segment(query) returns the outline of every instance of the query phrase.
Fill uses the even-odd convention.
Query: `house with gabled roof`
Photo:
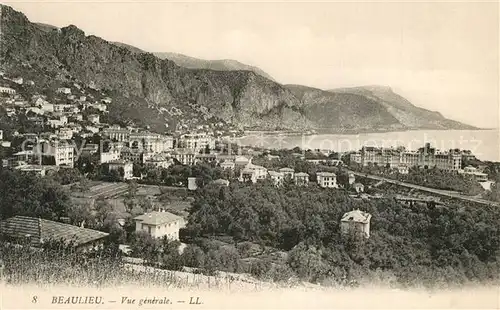
[[[235,165],[234,161],[224,161],[220,163],[220,167],[223,169],[227,169],[234,170],[235,166]]]
[[[307,173],[301,172],[297,172],[299,173],[295,173],[294,178],[295,184],[298,185],[307,185],[309,182],[309,174]]]
[[[102,246],[106,238],[109,234],[107,233],[63,223],[48,220],[34,217],[22,216],[15,216],[0,222],[0,234],[8,238],[8,240],[18,243],[28,242],[31,247],[40,247],[45,243],[51,241],[61,241],[67,244],[72,244],[78,250],[83,250],[83,251]]]
[[[169,212],[160,209],[160,211],[156,211],[143,214],[134,218],[136,225],[136,232],[142,231],[146,232],[155,238],[160,238],[166,236],[171,240],[179,240],[179,230],[185,227],[185,220],[181,217]]]
[[[321,187],[326,188],[338,188],[338,186],[336,180],[336,174],[332,172],[317,172],[316,174],[317,182]]]
[[[287,179],[293,179],[294,177],[294,173],[295,173],[294,169],[287,167],[286,167],[279,169],[279,172],[282,173],[284,178]]]
[[[235,158],[234,162],[236,167],[244,167],[251,163],[251,159],[248,158],[244,156],[239,156]]]
[[[245,182],[250,181],[255,184],[258,180],[262,180],[266,178],[268,174],[268,172],[266,168],[262,166],[251,164],[251,160],[240,173],[240,179],[239,177],[240,182]]]

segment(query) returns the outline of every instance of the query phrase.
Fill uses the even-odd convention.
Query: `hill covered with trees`
[[[285,265],[303,280],[319,283],[337,283],[343,279],[361,281],[375,277],[382,277],[401,285],[457,283],[498,280],[500,239],[498,228],[500,224],[500,210],[494,208],[459,205],[447,207],[428,207],[424,205],[406,206],[389,199],[370,201],[352,198],[342,191],[322,189],[313,185],[306,188],[289,184],[278,189],[267,182],[253,186],[233,184],[229,187],[207,186],[198,192],[190,214],[188,226],[185,233],[190,237],[218,238],[222,236],[231,236],[234,243],[251,242],[289,253]],[[371,237],[367,239],[342,236],[340,232],[340,220],[343,214],[355,208],[368,212],[373,216],[371,222]]]

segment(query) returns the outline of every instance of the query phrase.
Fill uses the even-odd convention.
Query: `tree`
[[[154,207],[154,205],[152,201],[147,197],[142,197],[138,200],[138,204],[140,207],[144,212],[145,213],[153,211]]]
[[[490,191],[487,192],[486,197],[488,199],[492,201],[499,202],[500,202],[500,185],[497,183],[495,183],[491,185]]]
[[[137,177],[141,177],[141,175],[145,172],[145,168],[142,165],[135,163],[133,165],[133,176]]]
[[[96,226],[100,228],[102,228],[106,226],[104,221],[108,218],[109,214],[113,213],[114,209],[112,205],[106,200],[101,199],[96,201]]]
[[[70,219],[71,223],[74,225],[80,226],[84,225],[86,227],[94,227],[96,223],[96,219],[94,213],[95,211],[90,202],[85,203],[75,203],[71,204],[68,208],[67,214]]]
[[[349,182],[349,176],[347,172],[343,170],[340,170],[336,175],[337,183],[342,187],[347,189],[351,186]]]
[[[199,246],[195,245],[188,245],[184,250],[181,256],[184,265],[188,267],[199,268],[204,268],[205,262],[205,254],[201,248]]]
[[[162,181],[162,170],[157,168],[150,168],[145,171],[146,177],[145,176],[145,181],[150,184],[160,184]]]
[[[90,189],[91,184],[89,180],[86,177],[82,176],[81,176],[79,181],[78,183],[73,185],[71,188],[74,191],[76,191],[84,193],[88,192]]]
[[[291,269],[295,271],[299,277],[300,277],[314,283],[319,281],[328,275],[329,267],[327,263],[322,259],[322,250],[315,247],[314,246],[310,247],[302,243],[294,248],[289,254],[288,262],[287,262]]]
[[[81,180],[81,175],[78,169],[70,168],[62,168],[64,169],[59,169],[55,175],[54,176],[55,180],[64,185],[75,183]]]
[[[126,243],[127,239],[127,231],[118,224],[114,223],[108,227],[109,236],[108,240],[116,244],[122,244]]]
[[[279,250],[290,251],[287,266],[302,279],[319,283],[326,282],[338,282],[348,285],[352,281],[378,274],[373,270],[380,269],[380,274],[394,276],[399,283],[422,283],[423,279],[433,280],[431,274],[435,272],[442,275],[447,282],[463,281],[464,277],[472,279],[500,278],[494,268],[500,266],[498,231],[500,220],[500,208],[478,206],[454,200],[444,201],[450,207],[420,205],[416,207],[402,204],[391,199],[361,200],[350,197],[346,191],[321,189],[317,186],[299,187],[293,185],[276,187],[266,181],[252,184],[233,183],[222,191],[220,187],[208,185],[198,190],[195,194],[186,229],[191,241],[201,247],[206,254],[205,266],[208,271],[220,270],[222,264],[218,251],[220,244],[212,242],[215,246],[205,247],[198,237],[202,236],[211,240],[223,238],[230,244],[243,244],[247,241]],[[354,209],[360,209],[372,214],[370,239],[366,239],[358,234],[344,236],[340,231],[340,220],[345,213]],[[433,182],[455,186],[465,183],[453,183],[451,174],[429,169],[424,176],[413,175],[420,182]],[[273,274],[282,269],[272,267],[268,273]],[[479,239],[489,239],[481,243]]]
[[[128,186],[127,198],[129,199],[133,199],[136,197],[138,189],[138,185],[137,182],[133,181],[129,181]]]
[[[183,267],[181,255],[179,252],[180,242],[175,240],[169,240],[165,235],[160,242],[160,263],[166,268],[172,270],[179,270]]]
[[[115,182],[119,182],[123,180],[123,176],[122,174],[123,170],[122,168],[120,172],[119,169],[112,169],[109,172],[108,176],[107,174],[107,180],[110,181]]]
[[[22,215],[36,217],[41,217],[46,219],[57,220],[61,217],[65,216],[70,202],[68,194],[65,189],[61,187],[59,183],[50,178],[43,178],[33,174],[16,171],[6,170],[0,170],[0,217],[2,219],[16,215]]]
[[[152,263],[157,262],[160,252],[160,247],[159,242],[146,232],[142,231],[132,233],[131,241],[131,245],[130,247],[134,256],[141,258],[148,262]]]

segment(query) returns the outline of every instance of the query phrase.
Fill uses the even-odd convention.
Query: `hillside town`
[[[38,93],[35,82],[22,76],[10,76],[0,73],[0,157],[2,161],[0,187],[6,194],[1,197],[0,237],[5,244],[20,244],[29,248],[43,249],[53,241],[62,241],[80,253],[87,253],[114,245],[129,264],[141,264],[161,269],[212,274],[218,270],[263,279],[273,267],[273,280],[298,278],[316,283],[332,278],[345,284],[360,278],[354,271],[361,260],[356,256],[343,260],[347,250],[360,244],[371,248],[376,241],[393,248],[386,234],[405,235],[404,228],[394,211],[406,208],[404,212],[442,212],[450,217],[455,216],[452,206],[498,208],[498,166],[478,160],[471,151],[458,149],[440,150],[428,143],[411,150],[396,146],[389,148],[366,146],[357,151],[294,149],[270,149],[238,145],[233,139],[239,131],[223,123],[193,124],[187,122],[157,133],[147,127],[117,121],[109,112],[115,99],[104,91],[69,83]],[[380,270],[395,266],[407,272],[395,254],[388,258],[374,257],[373,269]],[[491,255],[470,242],[467,251],[487,262]],[[318,261],[318,266],[301,267],[306,255]],[[183,111],[163,108],[160,113],[179,114]],[[332,240],[342,245],[342,250],[331,250]],[[433,218],[429,229],[437,229]],[[407,225],[416,225],[406,216]],[[411,226],[416,236],[420,228]],[[495,247],[497,238],[488,246]],[[322,269],[315,274],[311,270]]]

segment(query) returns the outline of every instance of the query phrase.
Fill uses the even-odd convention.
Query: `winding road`
[[[404,182],[384,177],[357,172],[348,170],[350,171],[347,172],[352,173],[356,176],[365,177],[374,180],[382,181],[404,187],[415,189],[421,191],[439,195],[442,196],[480,204],[493,206],[500,207],[500,204],[484,199],[471,196],[467,196],[459,193],[422,186]]]

